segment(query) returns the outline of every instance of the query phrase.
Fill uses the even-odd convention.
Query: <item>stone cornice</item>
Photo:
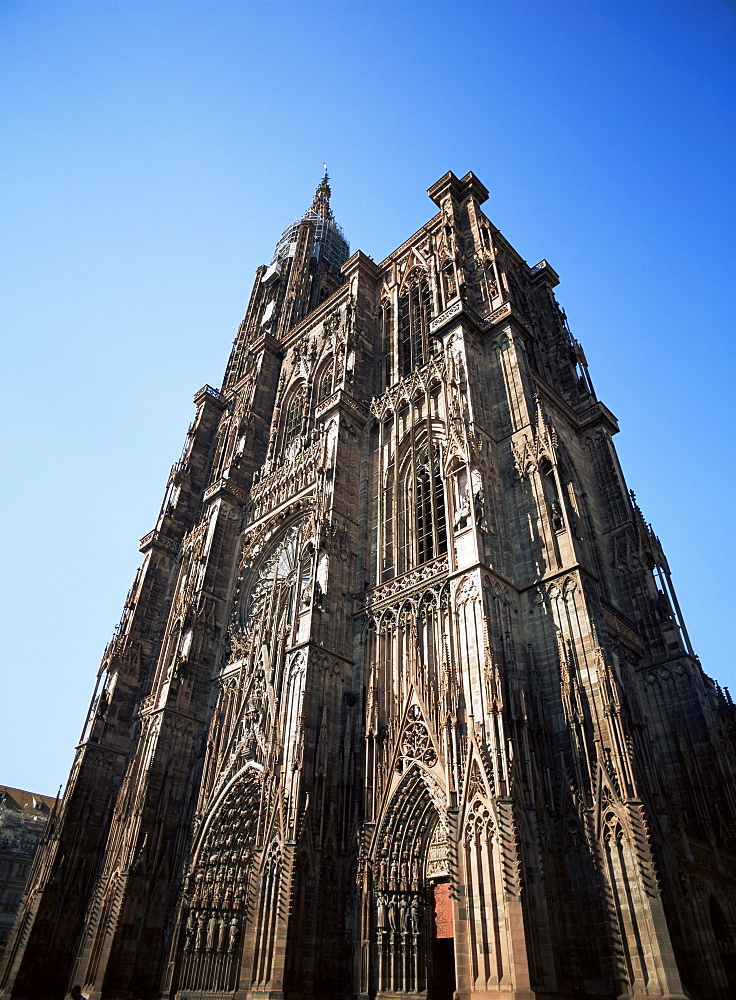
[[[430,322],[429,329],[430,334],[434,334],[448,323],[463,313],[463,309],[464,303],[459,300],[452,305],[437,317]]]
[[[550,287],[554,287],[559,284],[560,279],[556,271],[547,261],[543,259],[537,264],[531,267],[532,280],[540,283],[547,283]]]
[[[179,551],[180,543],[161,534],[158,530],[154,529],[141,539],[139,545],[139,551],[145,553],[152,549],[156,549],[170,555],[174,555]]]
[[[505,302],[491,313],[486,319],[481,318],[475,310],[464,300],[457,300],[431,322],[429,326],[429,331],[433,336],[444,327],[459,317],[470,323],[477,333],[484,334],[489,332],[506,320],[512,320],[521,330],[523,336],[532,335],[532,327],[511,302]]]
[[[343,413],[364,424],[370,414],[368,408],[343,389],[338,389],[337,391],[318,404],[315,410],[315,419],[324,419],[334,412]]]
[[[220,479],[208,487],[204,494],[203,503],[209,503],[221,497],[229,501],[243,506],[248,500],[248,493],[228,479]]]
[[[366,255],[362,251],[358,250],[342,265],[341,270],[347,281],[356,274],[372,279],[373,281],[377,281],[380,276],[380,269],[373,259]]]
[[[580,429],[600,423],[605,423],[612,434],[618,433],[619,427],[617,419],[613,413],[601,401],[597,401],[584,410],[578,417]]]
[[[440,207],[444,195],[450,194],[454,200],[460,201],[474,195],[479,205],[487,200],[489,192],[483,183],[471,171],[459,180],[453,171],[449,171],[432,185],[427,192],[430,198]]]
[[[615,415],[600,401],[594,400],[584,409],[579,411],[575,409],[538,373],[534,371],[533,375],[535,387],[540,396],[549,404],[559,412],[563,414],[573,428],[580,430],[598,423],[604,423],[612,434],[618,433],[619,427]]]
[[[488,316],[483,325],[484,330],[491,331],[500,324],[506,320],[510,320],[516,324],[524,336],[529,336],[533,335],[533,330],[531,325],[528,321],[521,313],[510,301],[506,301]]]
[[[284,349],[282,342],[275,338],[269,333],[264,332],[254,340],[249,346],[249,350],[254,353],[266,350],[277,356],[283,355]]]
[[[193,398],[194,403],[198,405],[203,402],[207,402],[222,409],[227,404],[223,394],[219,390],[207,384],[196,392]]]

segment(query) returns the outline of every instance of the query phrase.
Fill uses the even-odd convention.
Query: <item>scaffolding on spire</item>
[[[283,230],[275,249],[272,264],[278,263],[295,254],[298,227],[305,221],[313,222],[315,229],[313,256],[324,259],[330,266],[338,270],[349,256],[350,250],[342,228],[336,223],[329,201],[331,194],[328,175],[325,168],[325,173],[317,187],[312,204],[299,221],[292,222]]]

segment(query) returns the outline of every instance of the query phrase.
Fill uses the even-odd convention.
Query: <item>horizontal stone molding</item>
[[[394,599],[397,594],[408,596],[416,590],[421,590],[429,583],[446,580],[448,576],[448,560],[446,556],[442,556],[434,560],[400,575],[373,588],[364,599],[362,606],[367,612],[380,607]]]
[[[221,497],[234,502],[240,505],[244,505],[248,500],[248,493],[240,487],[226,479],[221,479],[214,483],[205,491],[203,499],[206,504]]]
[[[176,554],[180,547],[179,542],[173,540],[161,534],[158,530],[154,529],[141,539],[139,545],[139,550],[144,553],[153,548],[155,548],[168,554]]]
[[[348,414],[359,423],[365,423],[369,415],[368,409],[351,395],[343,389],[339,389],[316,406],[315,413],[316,419],[323,419],[334,411]]]

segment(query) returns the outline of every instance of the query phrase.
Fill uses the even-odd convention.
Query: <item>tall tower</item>
[[[452,997],[645,999],[725,1000],[736,991],[736,761],[733,705],[703,672],[687,638],[662,548],[625,485],[612,441],[617,419],[596,397],[583,354],[552,291],[559,279],[546,260],[530,268],[482,212],[487,192],[476,176],[447,174],[429,189],[439,213],[381,264],[350,250],[331,212],[326,175],[310,209],[283,232],[270,265],[261,266],[219,390],[202,388],[181,459],[172,470],[156,527],[140,542],[144,559],[103,662],[67,789],[35,864],[2,977],[3,997],[61,997],[73,981],[93,1000],[140,990],[143,997],[200,998]]]

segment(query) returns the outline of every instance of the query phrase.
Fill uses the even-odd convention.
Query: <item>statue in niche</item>
[[[408,926],[409,914],[406,896],[402,895],[399,904],[399,924],[402,934],[405,934],[409,928]]]
[[[187,921],[185,932],[185,943],[184,948],[185,952],[191,952],[194,947],[197,927],[196,920],[194,914],[190,912]]]
[[[231,956],[235,952],[240,926],[239,920],[236,914],[234,914],[230,922],[229,927],[228,952]]]
[[[420,910],[419,907],[419,900],[417,895],[413,895],[411,902],[410,911],[411,930],[412,930],[414,934],[418,934],[420,930],[419,921]]]
[[[392,896],[389,901],[388,906],[388,919],[390,930],[395,933],[397,929],[397,924],[396,901],[394,896]]]
[[[383,894],[378,894],[376,901],[377,917],[376,925],[378,931],[384,932],[388,929],[387,918],[387,913],[386,896]]]
[[[213,911],[209,919],[207,927],[207,939],[206,950],[210,952],[216,949],[216,940],[219,929],[219,927],[217,919]]]
[[[475,512],[476,518],[476,524],[480,526],[484,516],[484,493],[481,486],[474,495]]]
[[[657,611],[659,619],[664,622],[672,620],[672,614],[668,598],[667,597],[664,592],[658,589],[657,592]]]
[[[205,913],[203,913],[199,916],[198,921],[197,950],[204,950],[207,932],[207,918]]]
[[[460,505],[457,514],[454,526],[456,530],[461,530],[466,527],[471,513],[469,499],[467,491],[465,491],[460,498]]]

